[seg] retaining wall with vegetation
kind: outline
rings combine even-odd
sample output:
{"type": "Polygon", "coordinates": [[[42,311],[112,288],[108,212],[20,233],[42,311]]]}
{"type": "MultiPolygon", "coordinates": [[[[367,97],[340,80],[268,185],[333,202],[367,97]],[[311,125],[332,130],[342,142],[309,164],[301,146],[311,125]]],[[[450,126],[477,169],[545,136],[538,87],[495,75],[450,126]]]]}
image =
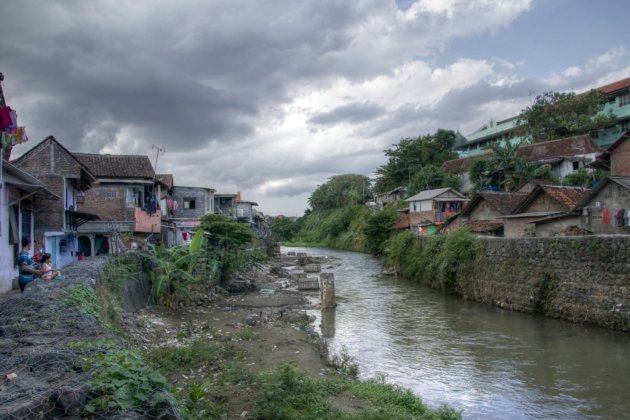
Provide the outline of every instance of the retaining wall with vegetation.
{"type": "Polygon", "coordinates": [[[456,292],[465,298],[509,309],[531,313],[538,313],[553,317],[624,331],[630,331],[630,236],[588,236],[584,237],[540,238],[483,238],[473,265],[457,278],[456,292]]]}

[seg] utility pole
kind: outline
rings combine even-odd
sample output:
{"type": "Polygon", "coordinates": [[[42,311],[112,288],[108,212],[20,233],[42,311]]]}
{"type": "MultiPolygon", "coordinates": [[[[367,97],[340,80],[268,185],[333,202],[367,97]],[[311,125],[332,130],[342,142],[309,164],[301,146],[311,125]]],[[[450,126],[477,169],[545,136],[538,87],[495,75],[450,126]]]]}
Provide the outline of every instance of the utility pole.
{"type": "Polygon", "coordinates": [[[155,181],[157,174],[157,165],[159,154],[165,152],[165,148],[163,147],[157,146],[153,144],[152,147],[152,149],[156,149],[156,155],[154,169],[154,181],[155,181]]]}

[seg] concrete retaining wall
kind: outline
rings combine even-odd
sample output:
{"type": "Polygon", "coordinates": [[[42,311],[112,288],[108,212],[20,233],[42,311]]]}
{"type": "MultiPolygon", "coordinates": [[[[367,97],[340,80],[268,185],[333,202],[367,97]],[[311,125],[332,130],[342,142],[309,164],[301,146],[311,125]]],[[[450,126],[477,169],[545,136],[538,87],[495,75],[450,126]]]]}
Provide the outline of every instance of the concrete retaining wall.
{"type": "Polygon", "coordinates": [[[553,317],[619,330],[630,331],[630,236],[594,236],[590,237],[532,238],[483,238],[483,250],[470,271],[459,278],[457,288],[459,294],[469,299],[509,309],[532,313],[538,313],[553,317]]]}

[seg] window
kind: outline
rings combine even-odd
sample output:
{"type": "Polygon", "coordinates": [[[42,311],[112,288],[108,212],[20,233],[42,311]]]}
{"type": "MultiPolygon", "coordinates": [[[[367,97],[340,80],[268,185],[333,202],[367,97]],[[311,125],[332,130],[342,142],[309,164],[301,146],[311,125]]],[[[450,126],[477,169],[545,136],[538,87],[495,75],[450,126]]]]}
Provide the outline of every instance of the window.
{"type": "Polygon", "coordinates": [[[573,170],[575,171],[579,169],[579,162],[577,161],[573,162],[572,161],[573,170]]]}
{"type": "Polygon", "coordinates": [[[196,207],[196,203],[195,198],[184,198],[184,209],[195,209],[196,207]]]}
{"type": "Polygon", "coordinates": [[[102,198],[107,199],[113,199],[117,198],[117,192],[115,191],[102,191],[100,195],[101,195],[102,198]]]}
{"type": "Polygon", "coordinates": [[[32,212],[31,211],[26,209],[22,209],[21,212],[21,229],[22,237],[29,238],[31,238],[32,229],[31,220],[31,216],[32,212]]]}
{"type": "Polygon", "coordinates": [[[619,106],[624,106],[630,104],[630,92],[627,92],[619,96],[619,106]]]}
{"type": "Polygon", "coordinates": [[[143,207],[144,201],[144,193],[143,188],[139,187],[127,187],[127,207],[143,207]]]}

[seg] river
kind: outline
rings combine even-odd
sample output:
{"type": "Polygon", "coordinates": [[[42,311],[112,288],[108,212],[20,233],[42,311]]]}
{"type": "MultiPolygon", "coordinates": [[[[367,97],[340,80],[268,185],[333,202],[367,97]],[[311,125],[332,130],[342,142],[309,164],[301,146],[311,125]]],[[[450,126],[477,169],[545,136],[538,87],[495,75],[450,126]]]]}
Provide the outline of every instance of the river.
{"type": "Polygon", "coordinates": [[[564,419],[587,418],[617,419],[630,417],[630,335],[543,317],[508,311],[450,296],[405,280],[380,274],[382,266],[377,258],[360,253],[311,248],[283,248],[282,252],[306,252],[310,255],[334,257],[336,264],[323,271],[334,272],[338,307],[330,312],[313,311],[322,335],[327,340],[332,351],[340,352],[344,345],[358,364],[361,380],[385,374],[387,381],[411,389],[433,408],[444,404],[462,411],[464,419],[564,419]]]}

